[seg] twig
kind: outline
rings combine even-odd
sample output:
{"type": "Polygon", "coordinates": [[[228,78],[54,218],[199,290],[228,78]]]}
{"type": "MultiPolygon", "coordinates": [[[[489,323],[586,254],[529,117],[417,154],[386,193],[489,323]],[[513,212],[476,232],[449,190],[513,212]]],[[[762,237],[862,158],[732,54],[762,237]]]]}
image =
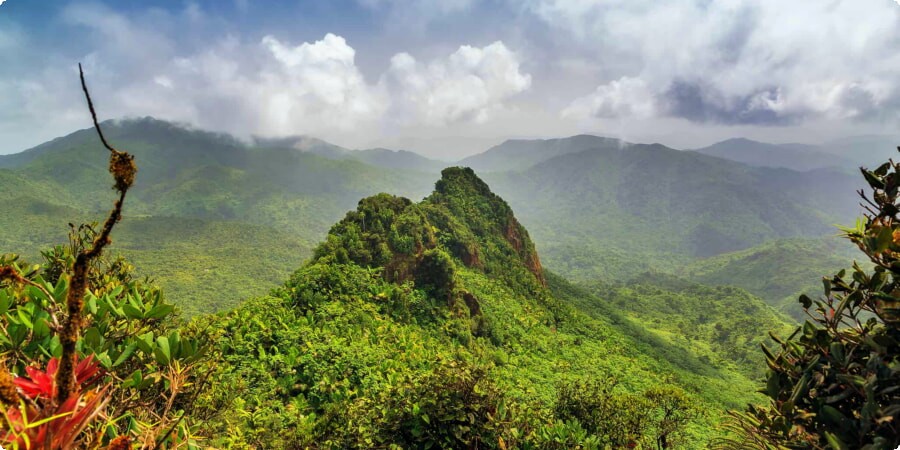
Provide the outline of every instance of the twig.
{"type": "Polygon", "coordinates": [[[73,266],[73,272],[66,301],[68,315],[60,335],[62,353],[59,369],[56,375],[58,390],[56,397],[57,404],[65,401],[75,389],[75,380],[74,371],[76,356],[76,343],[82,327],[82,318],[83,300],[87,287],[87,278],[91,260],[99,256],[107,245],[111,242],[110,237],[113,227],[121,218],[123,205],[127,191],[133,183],[137,169],[130,154],[116,150],[106,141],[96,116],[96,112],[86,84],[81,64],[79,64],[79,73],[82,87],[92,118],[95,129],[104,147],[110,151],[109,171],[115,180],[114,188],[120,193],[112,210],[104,223],[103,228],[90,247],[81,251],[77,256],[73,266]]]}
{"type": "Polygon", "coordinates": [[[106,140],[99,125],[95,109],[86,84],[81,63],[78,64],[80,78],[82,87],[92,118],[94,126],[103,145],[112,152],[117,152],[106,140]]]}
{"type": "Polygon", "coordinates": [[[176,421],[171,426],[166,433],[161,436],[152,450],[159,450],[165,441],[175,430],[187,414],[187,409],[192,407],[198,395],[203,389],[213,371],[209,369],[205,374],[197,389],[193,393],[191,398],[188,403],[189,407],[185,409],[176,421]]]}

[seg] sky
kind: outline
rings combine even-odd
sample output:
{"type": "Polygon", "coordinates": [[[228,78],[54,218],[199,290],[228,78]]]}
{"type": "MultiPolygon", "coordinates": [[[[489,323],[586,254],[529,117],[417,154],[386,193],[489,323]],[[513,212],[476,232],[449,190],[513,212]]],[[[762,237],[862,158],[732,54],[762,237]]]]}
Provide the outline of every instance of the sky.
{"type": "Polygon", "coordinates": [[[454,159],[480,151],[507,138],[560,137],[583,133],[617,137],[633,142],[659,142],[678,148],[697,148],[735,136],[768,141],[815,143],[853,135],[896,134],[900,120],[900,5],[897,0],[295,0],[100,1],[8,0],[0,3],[0,154],[17,152],[91,125],[78,84],[77,63],[82,62],[101,118],[154,117],[242,137],[310,135],[353,148],[381,146],[410,149],[435,158],[454,159]]]}

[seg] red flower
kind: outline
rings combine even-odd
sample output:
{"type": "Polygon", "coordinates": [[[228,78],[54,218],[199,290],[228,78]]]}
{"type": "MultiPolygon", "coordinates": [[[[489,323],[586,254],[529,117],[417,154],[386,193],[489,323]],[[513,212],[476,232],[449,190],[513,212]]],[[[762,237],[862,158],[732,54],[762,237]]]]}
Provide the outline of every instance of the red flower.
{"type": "MultiPolygon", "coordinates": [[[[56,392],[55,376],[57,371],[59,362],[57,358],[53,358],[48,362],[46,372],[30,366],[25,368],[29,378],[23,377],[18,377],[13,380],[16,385],[25,395],[34,400],[40,397],[47,398],[52,398],[56,392]]],[[[75,370],[76,385],[83,386],[95,381],[100,371],[100,366],[95,362],[93,354],[78,363],[75,370]]]]}
{"type": "MultiPolygon", "coordinates": [[[[0,444],[8,445],[15,442],[19,448],[36,448],[58,450],[73,448],[88,425],[101,413],[107,402],[106,392],[109,387],[84,392],[84,388],[97,379],[100,372],[100,367],[91,355],[77,364],[75,372],[77,391],[57,406],[52,402],[36,402],[31,406],[23,404],[19,407],[12,407],[7,410],[5,428],[10,431],[0,435],[0,444]],[[36,427],[27,425],[50,418],[54,418],[36,427]]],[[[56,391],[55,377],[58,367],[58,360],[54,358],[48,362],[46,372],[33,367],[26,367],[27,377],[14,378],[14,382],[21,391],[32,400],[51,399],[56,391]]]]}

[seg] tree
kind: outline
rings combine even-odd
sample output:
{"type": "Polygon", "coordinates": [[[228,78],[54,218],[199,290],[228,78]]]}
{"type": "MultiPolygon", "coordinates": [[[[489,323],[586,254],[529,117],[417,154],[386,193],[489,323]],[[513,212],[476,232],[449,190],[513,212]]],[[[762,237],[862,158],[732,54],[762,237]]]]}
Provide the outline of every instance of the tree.
{"type": "Polygon", "coordinates": [[[894,449],[900,446],[900,303],[900,207],[900,164],[891,160],[874,170],[860,169],[872,193],[859,190],[866,213],[856,223],[855,227],[842,229],[844,236],[856,245],[875,266],[868,271],[855,262],[850,271],[843,270],[832,277],[823,279],[824,295],[816,300],[804,295],[798,299],[810,318],[785,341],[773,335],[778,345],[776,351],[763,347],[768,367],[765,388],[761,391],[772,400],[767,406],[750,406],[747,411],[733,414],[736,419],[730,426],[737,436],[722,443],[730,448],[894,449]]]}
{"type": "Polygon", "coordinates": [[[676,448],[684,435],[686,426],[700,415],[694,403],[681,389],[671,386],[661,386],[649,389],[644,395],[652,406],[652,416],[651,421],[655,436],[655,442],[658,449],[676,448]]]}

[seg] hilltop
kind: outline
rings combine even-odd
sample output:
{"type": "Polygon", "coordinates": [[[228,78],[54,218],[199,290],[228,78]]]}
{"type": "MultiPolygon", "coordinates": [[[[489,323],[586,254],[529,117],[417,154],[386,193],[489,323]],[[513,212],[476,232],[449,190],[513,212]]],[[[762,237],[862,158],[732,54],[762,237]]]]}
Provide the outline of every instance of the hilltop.
{"type": "MultiPolygon", "coordinates": [[[[213,328],[224,359],[215,376],[227,387],[209,394],[202,402],[228,414],[211,420],[208,432],[219,446],[248,439],[265,447],[310,443],[336,447],[401,446],[455,448],[466,446],[544,448],[552,442],[561,449],[583,444],[588,448],[652,441],[654,402],[642,399],[664,386],[685,407],[719,412],[751,400],[758,360],[754,357],[731,358],[755,352],[760,328],[782,331],[787,325],[759,299],[736,289],[728,295],[754,312],[741,327],[729,325],[728,303],[722,303],[706,318],[730,329],[727,337],[708,327],[682,340],[670,338],[668,329],[647,328],[615,306],[630,290],[607,289],[592,294],[543,269],[529,233],[519,222],[509,205],[469,168],[447,168],[429,196],[419,202],[384,193],[366,198],[334,225],[309,262],[295,272],[285,286],[268,297],[252,299],[227,314],[203,320],[197,326],[213,328]],[[607,386],[601,391],[583,391],[618,412],[616,416],[597,423],[566,409],[580,401],[567,390],[582,391],[587,386],[607,386]],[[622,427],[641,424],[628,432],[622,427]]],[[[715,434],[716,414],[704,415],[678,431],[683,441],[698,446],[715,434]]],[[[718,294],[670,286],[654,288],[654,302],[671,298],[697,307],[718,294]]],[[[670,323],[672,316],[660,309],[656,317],[670,323]]]]}

